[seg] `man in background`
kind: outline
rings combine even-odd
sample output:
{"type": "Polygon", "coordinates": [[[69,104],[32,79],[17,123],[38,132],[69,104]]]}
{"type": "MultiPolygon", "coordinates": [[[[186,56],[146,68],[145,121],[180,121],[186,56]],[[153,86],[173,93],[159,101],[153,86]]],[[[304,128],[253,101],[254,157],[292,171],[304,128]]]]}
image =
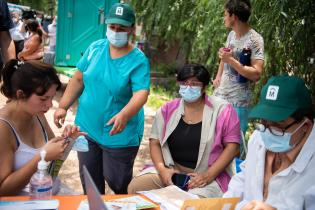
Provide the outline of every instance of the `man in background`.
{"type": "Polygon", "coordinates": [[[15,11],[13,11],[12,13],[11,11],[11,16],[14,26],[14,27],[10,29],[11,38],[13,39],[15,46],[16,55],[23,50],[24,45],[24,41],[26,37],[26,32],[22,32],[22,27],[24,27],[24,25],[20,17],[20,16],[19,12],[15,11]]]}
{"type": "MultiPolygon", "coordinates": [[[[259,80],[263,70],[264,60],[264,45],[262,36],[249,26],[248,20],[251,14],[251,5],[249,0],[228,0],[224,7],[224,23],[227,28],[232,29],[228,36],[225,47],[220,49],[218,53],[221,60],[217,74],[213,84],[215,88],[214,95],[226,100],[231,103],[237,112],[240,120],[240,125],[242,133],[245,134],[247,129],[249,108],[251,99],[251,95],[253,83],[259,80]],[[249,61],[244,64],[243,60],[249,61]]],[[[245,144],[243,140],[241,147],[241,158],[244,158],[245,153],[244,148],[245,144]]]]}

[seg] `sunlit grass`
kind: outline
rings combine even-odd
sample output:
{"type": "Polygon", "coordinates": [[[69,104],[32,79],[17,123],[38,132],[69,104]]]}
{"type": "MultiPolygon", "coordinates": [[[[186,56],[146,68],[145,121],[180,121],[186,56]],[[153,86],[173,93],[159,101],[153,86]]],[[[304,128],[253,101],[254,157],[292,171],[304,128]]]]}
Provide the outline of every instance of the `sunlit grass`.
{"type": "Polygon", "coordinates": [[[154,86],[150,88],[150,94],[147,102],[147,106],[148,106],[154,109],[158,109],[160,107],[165,103],[175,98],[174,93],[168,91],[164,88],[156,86],[154,86]]]}

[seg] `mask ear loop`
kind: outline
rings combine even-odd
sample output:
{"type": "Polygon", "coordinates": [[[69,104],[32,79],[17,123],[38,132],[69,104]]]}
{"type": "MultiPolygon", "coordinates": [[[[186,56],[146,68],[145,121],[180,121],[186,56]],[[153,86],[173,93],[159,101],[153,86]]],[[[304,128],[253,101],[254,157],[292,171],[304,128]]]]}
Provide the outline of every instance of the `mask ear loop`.
{"type": "Polygon", "coordinates": [[[303,122],[292,132],[291,131],[291,135],[295,134],[297,131],[298,130],[307,122],[307,121],[306,117],[303,122]]]}
{"type": "MultiPolygon", "coordinates": [[[[295,134],[308,120],[307,118],[304,118],[304,120],[291,134],[291,136],[295,134]]],[[[294,147],[299,144],[302,140],[303,138],[300,139],[300,140],[293,145],[291,145],[291,139],[289,145],[290,143],[290,146],[294,147]]]]}

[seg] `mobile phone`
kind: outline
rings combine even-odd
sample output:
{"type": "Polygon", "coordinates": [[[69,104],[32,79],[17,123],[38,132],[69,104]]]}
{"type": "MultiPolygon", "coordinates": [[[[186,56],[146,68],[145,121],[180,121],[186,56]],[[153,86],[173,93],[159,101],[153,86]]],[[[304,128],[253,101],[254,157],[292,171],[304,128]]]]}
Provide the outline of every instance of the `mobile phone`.
{"type": "Polygon", "coordinates": [[[185,191],[189,190],[188,189],[188,183],[190,179],[190,176],[186,175],[187,174],[178,173],[174,173],[172,177],[172,181],[174,185],[175,185],[181,189],[185,191]]]}

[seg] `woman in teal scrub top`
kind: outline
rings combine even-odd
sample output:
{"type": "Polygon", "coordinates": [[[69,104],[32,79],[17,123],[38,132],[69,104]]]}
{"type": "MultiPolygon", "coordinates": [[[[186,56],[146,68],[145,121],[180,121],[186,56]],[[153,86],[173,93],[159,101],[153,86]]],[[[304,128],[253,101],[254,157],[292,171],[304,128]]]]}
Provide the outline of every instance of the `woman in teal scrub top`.
{"type": "Polygon", "coordinates": [[[64,122],[68,108],[72,105],[75,100],[79,97],[79,103],[75,123],[80,126],[81,130],[88,133],[87,139],[89,148],[89,152],[78,152],[81,181],[85,192],[85,187],[82,181],[82,166],[86,165],[100,192],[105,194],[105,179],[115,194],[122,194],[127,193],[127,187],[132,177],[133,164],[136,156],[143,133],[144,125],[144,117],[143,106],[147,100],[149,92],[150,81],[149,68],[150,70],[149,62],[145,55],[141,51],[128,41],[130,36],[134,33],[135,15],[133,9],[127,3],[118,3],[113,5],[106,20],[107,27],[106,38],[93,42],[88,48],[83,56],[77,64],[78,69],[72,78],[69,82],[64,94],[60,101],[59,106],[54,115],[55,124],[59,127],[64,122]]]}

